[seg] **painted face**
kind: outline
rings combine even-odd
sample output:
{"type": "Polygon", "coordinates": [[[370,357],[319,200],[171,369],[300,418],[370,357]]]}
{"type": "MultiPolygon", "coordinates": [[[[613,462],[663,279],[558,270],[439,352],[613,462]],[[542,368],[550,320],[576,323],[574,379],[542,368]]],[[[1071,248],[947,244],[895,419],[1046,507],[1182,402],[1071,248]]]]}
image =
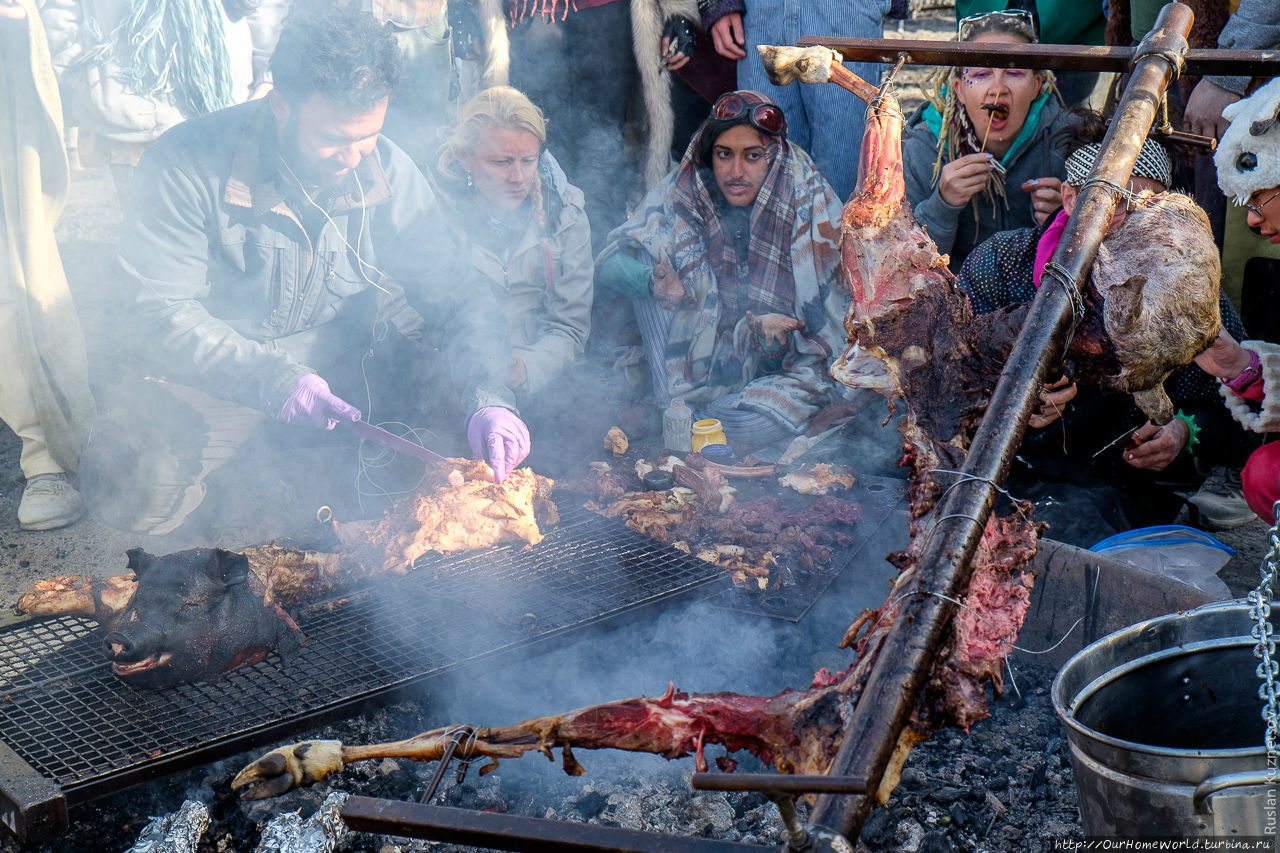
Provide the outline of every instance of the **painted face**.
{"type": "MultiPolygon", "coordinates": [[[[1158,193],[1166,191],[1167,187],[1158,181],[1144,177],[1132,177],[1126,188],[1135,196],[1143,192],[1158,193]]],[[[1114,231],[1120,227],[1125,220],[1133,202],[1128,201],[1122,197],[1118,202],[1108,228],[1109,232],[1114,231]]],[[[1079,196],[1079,189],[1068,184],[1063,184],[1062,191],[1062,200],[1064,209],[1068,215],[1072,214],[1079,196]]]]}
{"type": "Polygon", "coordinates": [[[532,189],[542,148],[540,140],[531,131],[508,128],[495,128],[482,138],[463,165],[472,175],[474,189],[489,206],[498,211],[511,211],[520,208],[532,189]]]}
{"type": "Polygon", "coordinates": [[[1258,190],[1251,195],[1248,202],[1247,223],[1274,244],[1280,244],[1280,187],[1258,190]]]}
{"type": "Polygon", "coordinates": [[[751,125],[738,125],[722,133],[716,140],[711,151],[712,166],[717,185],[729,203],[737,207],[746,207],[753,204],[767,175],[770,166],[765,137],[751,125]]]}
{"type": "MultiPolygon", "coordinates": [[[[984,150],[999,156],[1006,153],[1023,128],[1031,105],[1040,92],[1043,82],[1042,76],[1026,69],[1005,69],[966,67],[960,69],[957,91],[957,97],[964,109],[980,141],[985,141],[984,150]]],[[[967,44],[997,43],[1004,44],[1027,44],[1026,40],[1010,33],[986,32],[976,37],[967,44]]]]}
{"type": "Polygon", "coordinates": [[[383,124],[388,103],[385,99],[373,108],[364,112],[354,112],[333,104],[319,94],[314,94],[295,108],[282,97],[272,91],[270,102],[279,124],[282,149],[290,166],[306,184],[331,185],[343,180],[366,156],[372,153],[383,124]]]}

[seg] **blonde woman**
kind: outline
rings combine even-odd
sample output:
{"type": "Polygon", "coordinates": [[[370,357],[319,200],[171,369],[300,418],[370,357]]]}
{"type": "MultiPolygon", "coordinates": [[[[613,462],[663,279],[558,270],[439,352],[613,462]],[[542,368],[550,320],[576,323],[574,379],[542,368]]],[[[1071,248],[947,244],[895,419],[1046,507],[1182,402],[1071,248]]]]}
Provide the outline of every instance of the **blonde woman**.
{"type": "Polygon", "coordinates": [[[582,191],[570,184],[553,156],[545,150],[546,122],[541,112],[522,92],[502,85],[482,91],[462,108],[458,124],[441,147],[436,170],[429,176],[450,215],[448,219],[459,241],[467,241],[473,266],[489,284],[503,309],[510,329],[511,361],[510,386],[525,402],[559,378],[583,351],[590,328],[593,270],[590,234],[582,191]]]}
{"type": "MultiPolygon", "coordinates": [[[[902,140],[907,199],[942,253],[950,254],[951,269],[956,272],[971,249],[997,232],[1039,225],[1061,206],[1060,185],[1064,172],[1064,156],[1053,143],[1052,136],[1067,120],[1056,93],[1051,72],[1020,69],[957,67],[937,71],[928,88],[929,100],[910,117],[902,140]]],[[[1029,44],[1037,41],[1031,16],[1021,11],[1002,11],[965,18],[959,24],[958,41],[979,44],[1029,44]]]]}

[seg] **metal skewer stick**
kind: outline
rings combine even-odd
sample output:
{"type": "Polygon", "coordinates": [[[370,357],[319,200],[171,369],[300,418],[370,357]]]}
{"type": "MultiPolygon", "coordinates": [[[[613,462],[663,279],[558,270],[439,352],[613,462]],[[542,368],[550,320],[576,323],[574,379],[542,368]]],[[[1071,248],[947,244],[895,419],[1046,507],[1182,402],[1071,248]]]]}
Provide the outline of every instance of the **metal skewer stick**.
{"type": "Polygon", "coordinates": [[[1127,430],[1123,433],[1093,454],[1091,458],[1096,458],[1104,452],[1117,444],[1132,434],[1141,427],[1136,426],[1127,430]]]}

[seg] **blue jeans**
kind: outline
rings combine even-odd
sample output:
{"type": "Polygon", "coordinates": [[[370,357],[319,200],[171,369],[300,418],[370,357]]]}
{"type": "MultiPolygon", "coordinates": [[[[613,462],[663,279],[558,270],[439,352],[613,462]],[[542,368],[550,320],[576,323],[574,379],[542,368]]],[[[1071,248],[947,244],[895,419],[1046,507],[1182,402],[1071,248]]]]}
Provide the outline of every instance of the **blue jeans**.
{"type": "MultiPolygon", "coordinates": [[[[815,85],[796,83],[783,87],[771,85],[759,57],[756,45],[793,45],[803,36],[825,36],[875,38],[883,37],[883,20],[891,0],[745,0],[747,11],[744,20],[747,56],[738,63],[738,88],[757,90],[774,99],[784,110],[788,123],[788,139],[809,153],[840,199],[846,200],[856,185],[860,147],[865,126],[865,105],[859,98],[833,84],[815,85]]],[[[885,67],[875,63],[850,62],[845,66],[877,87],[885,67]]]]}

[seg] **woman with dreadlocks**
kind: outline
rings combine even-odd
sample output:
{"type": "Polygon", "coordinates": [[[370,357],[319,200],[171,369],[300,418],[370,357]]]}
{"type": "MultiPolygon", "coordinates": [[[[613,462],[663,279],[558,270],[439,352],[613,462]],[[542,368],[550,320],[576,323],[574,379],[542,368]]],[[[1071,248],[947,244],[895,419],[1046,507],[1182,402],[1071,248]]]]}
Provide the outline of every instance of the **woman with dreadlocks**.
{"type": "Polygon", "coordinates": [[[650,191],[640,209],[614,233],[597,261],[599,284],[632,298],[652,378],[654,401],[661,410],[673,399],[681,399],[701,418],[718,418],[735,450],[752,449],[803,433],[823,407],[837,401],[841,392],[829,376],[830,357],[843,343],[843,320],[850,296],[838,279],[840,202],[806,153],[786,140],[786,117],[776,104],[757,92],[744,90],[722,94],[692,140],[678,168],[650,191]]]}
{"type": "MultiPolygon", "coordinates": [[[[937,70],[927,86],[928,100],[909,118],[903,141],[906,194],[917,220],[925,226],[941,253],[949,253],[951,270],[958,270],[968,252],[996,232],[1039,224],[1059,207],[1063,158],[1052,142],[1052,135],[1064,120],[1051,71],[971,67],[947,68],[937,70]]],[[[1030,44],[1038,41],[1029,13],[1003,10],[970,17],[959,21],[958,41],[975,44],[1030,44]]]]}
{"type": "MultiPolygon", "coordinates": [[[[1244,464],[1251,443],[1241,428],[1221,409],[1217,380],[1193,363],[1175,369],[1163,385],[1178,414],[1161,427],[1148,420],[1128,393],[1079,384],[1058,376],[1041,390],[1039,406],[1031,417],[1009,480],[1013,493],[1033,499],[1053,497],[1045,507],[1058,539],[1086,547],[1104,537],[1107,526],[1113,531],[1172,521],[1186,500],[1199,509],[1203,524],[1226,527],[1250,520],[1248,506],[1226,507],[1221,500],[1205,502],[1200,489],[1211,466],[1237,468],[1244,464]],[[1069,499],[1073,489],[1086,490],[1080,500],[1069,499]]],[[[956,278],[975,313],[984,314],[1031,302],[1041,285],[1048,264],[1061,241],[1084,184],[1100,152],[1108,124],[1102,115],[1080,110],[1061,137],[1069,153],[1061,189],[1062,209],[1039,226],[1010,230],[994,235],[969,254],[956,278]]],[[[1170,189],[1172,165],[1168,152],[1158,141],[1146,139],[1107,230],[1120,236],[1129,213],[1143,203],[1142,193],[1160,193],[1170,189]]],[[[1239,316],[1223,293],[1218,300],[1223,326],[1233,335],[1244,332],[1239,316]]]]}
{"type": "Polygon", "coordinates": [[[582,353],[590,330],[593,274],[590,227],[584,209],[583,192],[570,184],[555,158],[545,148],[547,129],[542,112],[522,93],[512,87],[500,86],[483,90],[463,107],[458,123],[440,149],[437,167],[429,175],[460,242],[469,243],[472,266],[487,280],[507,318],[512,353],[509,384],[521,400],[522,409],[563,374],[567,367],[582,353]]]}
{"type": "Polygon", "coordinates": [[[79,126],[82,161],[109,164],[121,199],[125,198],[135,168],[146,146],[176,123],[248,100],[263,81],[256,79],[253,50],[255,39],[273,44],[278,31],[278,19],[271,28],[251,28],[247,19],[264,0],[44,0],[41,15],[47,31],[55,68],[70,109],[71,122],[79,126]]]}

